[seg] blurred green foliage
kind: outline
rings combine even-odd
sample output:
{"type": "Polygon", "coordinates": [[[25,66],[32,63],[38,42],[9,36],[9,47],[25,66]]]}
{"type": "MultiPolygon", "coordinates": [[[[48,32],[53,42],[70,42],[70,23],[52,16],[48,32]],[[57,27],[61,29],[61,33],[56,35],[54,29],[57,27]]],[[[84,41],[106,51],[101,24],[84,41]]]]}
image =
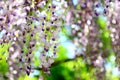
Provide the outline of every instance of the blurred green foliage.
{"type": "Polygon", "coordinates": [[[106,48],[110,50],[111,48],[111,43],[110,32],[106,25],[107,25],[106,22],[107,24],[106,17],[104,16],[99,16],[97,20],[97,25],[98,23],[99,30],[101,33],[100,32],[102,43],[103,43],[103,47],[104,51],[106,48]]]}
{"type": "Polygon", "coordinates": [[[8,65],[6,61],[7,56],[9,55],[8,52],[8,48],[10,44],[11,43],[7,43],[0,45],[0,74],[1,72],[4,76],[5,74],[8,70],[8,65]]]}

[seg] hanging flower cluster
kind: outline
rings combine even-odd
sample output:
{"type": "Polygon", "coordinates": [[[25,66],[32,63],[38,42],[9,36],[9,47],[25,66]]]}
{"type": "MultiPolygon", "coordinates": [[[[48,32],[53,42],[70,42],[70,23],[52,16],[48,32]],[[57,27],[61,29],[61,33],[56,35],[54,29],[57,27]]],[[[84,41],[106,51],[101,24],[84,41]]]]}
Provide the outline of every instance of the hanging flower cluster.
{"type": "Polygon", "coordinates": [[[36,2],[32,0],[3,0],[1,1],[0,2],[0,32],[3,32],[2,36],[0,39],[0,44],[2,45],[5,43],[11,44],[10,45],[8,50],[9,52],[7,59],[7,61],[9,65],[9,72],[8,76],[12,76],[12,74],[19,76],[18,72],[19,70],[19,73],[23,73],[25,72],[29,75],[32,70],[33,68],[34,70],[35,65],[33,64],[36,59],[35,56],[36,55],[37,55],[38,58],[39,56],[40,64],[38,67],[49,73],[50,72],[48,72],[51,65],[54,61],[54,57],[55,58],[58,56],[56,55],[57,51],[58,41],[59,33],[61,29],[62,22],[62,18],[58,13],[57,15],[57,10],[61,8],[52,3],[53,2],[49,0],[38,2],[36,2]],[[35,53],[37,52],[40,54],[37,54],[35,53]]]}
{"type": "Polygon", "coordinates": [[[99,71],[96,72],[96,75],[98,76],[98,80],[101,76],[102,75],[102,77],[104,72],[105,74],[105,69],[104,64],[106,63],[105,59],[109,57],[112,51],[112,54],[113,52],[116,58],[116,61],[119,67],[120,59],[120,52],[119,54],[120,46],[119,42],[120,44],[119,38],[120,40],[120,25],[119,20],[120,22],[120,16],[119,11],[120,13],[120,1],[118,0],[108,0],[94,1],[90,0],[86,1],[82,0],[78,0],[78,4],[76,5],[70,4],[73,3],[69,1],[69,3],[70,9],[66,18],[66,20],[71,27],[72,31],[71,29],[72,35],[69,36],[75,37],[73,39],[73,41],[77,48],[76,49],[76,55],[78,55],[83,54],[84,58],[82,59],[86,61],[86,64],[91,65],[95,67],[100,68],[99,71]],[[98,72],[102,73],[103,74],[99,74],[98,72]],[[78,50],[80,47],[80,51],[78,50]],[[98,75],[97,74],[98,73],[98,75]]]}

